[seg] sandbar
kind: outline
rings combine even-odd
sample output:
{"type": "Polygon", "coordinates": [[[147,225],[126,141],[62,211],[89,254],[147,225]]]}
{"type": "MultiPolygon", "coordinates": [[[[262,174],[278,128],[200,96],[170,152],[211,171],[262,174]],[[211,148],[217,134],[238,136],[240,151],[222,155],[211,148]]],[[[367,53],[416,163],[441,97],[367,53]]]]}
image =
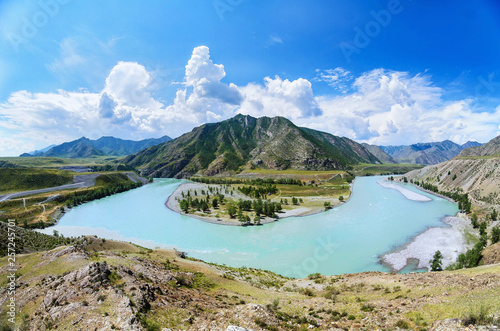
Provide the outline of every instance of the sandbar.
{"type": "Polygon", "coordinates": [[[398,191],[409,200],[424,202],[432,201],[432,199],[428,197],[403,187],[397,184],[394,184],[383,181],[376,182],[385,188],[394,189],[398,191]]]}

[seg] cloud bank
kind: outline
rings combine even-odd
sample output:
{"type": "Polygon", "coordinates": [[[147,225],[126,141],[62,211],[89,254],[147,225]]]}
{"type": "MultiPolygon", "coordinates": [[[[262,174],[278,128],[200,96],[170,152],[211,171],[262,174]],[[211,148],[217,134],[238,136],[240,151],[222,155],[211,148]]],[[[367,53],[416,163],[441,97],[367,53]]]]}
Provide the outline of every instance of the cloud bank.
{"type": "Polygon", "coordinates": [[[312,83],[303,77],[293,80],[265,77],[262,82],[252,83],[242,86],[223,82],[226,74],[223,64],[213,64],[208,46],[195,47],[185,69],[185,75],[173,101],[167,105],[156,95],[154,74],[137,62],[119,62],[112,69],[106,79],[103,90],[95,94],[83,89],[71,92],[60,90],[53,93],[33,93],[26,91],[13,92],[5,102],[0,103],[0,155],[12,155],[85,136],[92,138],[108,135],[129,139],[141,139],[166,134],[175,137],[203,123],[223,120],[240,113],[255,116],[283,116],[293,120],[296,124],[379,145],[402,144],[450,139],[459,143],[474,139],[484,142],[499,134],[500,106],[492,111],[477,109],[474,99],[456,100],[444,100],[442,89],[434,85],[430,76],[423,74],[411,75],[407,72],[377,69],[366,72],[355,78],[351,72],[342,68],[317,70],[314,82],[324,82],[332,87],[332,95],[314,96],[312,83]]]}

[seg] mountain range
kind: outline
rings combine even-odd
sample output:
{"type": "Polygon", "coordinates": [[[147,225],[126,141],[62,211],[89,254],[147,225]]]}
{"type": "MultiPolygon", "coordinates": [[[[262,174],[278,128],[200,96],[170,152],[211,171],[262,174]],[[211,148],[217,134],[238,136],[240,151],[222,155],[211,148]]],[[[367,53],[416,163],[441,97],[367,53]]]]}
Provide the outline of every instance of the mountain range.
{"type": "Polygon", "coordinates": [[[500,208],[500,197],[498,193],[500,174],[500,136],[481,146],[465,149],[456,157],[451,160],[435,165],[430,165],[422,169],[410,172],[404,175],[409,180],[414,180],[429,183],[437,186],[440,191],[444,191],[453,192],[457,191],[467,193],[472,202],[481,209],[500,208]]]}
{"type": "Polygon", "coordinates": [[[462,145],[457,144],[449,140],[440,142],[420,143],[407,146],[408,145],[394,146],[378,146],[383,150],[398,163],[407,163],[427,165],[436,164],[450,160],[460,154],[464,149],[481,146],[479,142],[470,141],[462,145]]]}
{"type": "Polygon", "coordinates": [[[205,175],[215,175],[233,172],[240,169],[256,167],[281,170],[288,169],[317,170],[348,169],[354,164],[363,163],[378,164],[382,162],[365,147],[354,141],[344,137],[339,137],[323,132],[297,126],[284,117],[266,117],[256,118],[246,115],[238,115],[230,119],[221,122],[202,125],[176,139],[146,149],[136,154],[127,157],[122,161],[137,168],[145,175],[157,177],[173,177],[177,178],[188,177],[200,172],[205,175]]]}
{"type": "Polygon", "coordinates": [[[500,156],[500,136],[498,136],[486,144],[465,149],[459,154],[459,156],[464,157],[471,157],[478,156],[476,157],[485,156],[500,156]]]}
{"type": "Polygon", "coordinates": [[[394,164],[399,162],[396,161],[380,147],[375,145],[371,145],[366,143],[361,144],[366,148],[383,163],[390,163],[394,164]]]}
{"type": "Polygon", "coordinates": [[[23,153],[23,155],[29,154],[31,156],[37,156],[35,155],[43,153],[47,151],[53,147],[58,146],[54,144],[51,145],[39,150],[35,150],[27,153],[23,153]]]}
{"type": "Polygon", "coordinates": [[[24,153],[19,156],[24,157],[52,157],[75,158],[85,158],[101,156],[124,156],[136,153],[146,148],[163,143],[172,139],[168,136],[164,136],[157,139],[152,138],[139,141],[125,140],[113,137],[102,137],[96,140],[92,140],[85,137],[69,142],[54,146],[50,146],[42,150],[28,153],[24,153]]]}
{"type": "MultiPolygon", "coordinates": [[[[131,165],[141,168],[145,173],[166,177],[181,177],[195,173],[201,170],[207,175],[217,174],[253,166],[275,169],[285,169],[289,168],[314,170],[327,169],[347,169],[351,165],[361,163],[407,163],[427,165],[441,163],[460,155],[468,156],[474,148],[480,148],[481,144],[473,141],[460,145],[448,140],[440,142],[421,143],[410,145],[388,146],[378,146],[365,143],[361,144],[344,137],[339,137],[323,132],[296,126],[290,121],[282,117],[268,118],[270,117],[255,118],[243,115],[238,115],[234,118],[221,122],[202,125],[174,140],[167,136],[156,139],[147,139],[139,141],[124,140],[112,137],[102,137],[96,140],[92,140],[85,137],[58,145],[52,145],[40,150],[21,154],[22,157],[41,157],[85,158],[103,156],[130,156],[124,160],[131,165]]],[[[483,152],[489,153],[490,149],[483,152]]]]}

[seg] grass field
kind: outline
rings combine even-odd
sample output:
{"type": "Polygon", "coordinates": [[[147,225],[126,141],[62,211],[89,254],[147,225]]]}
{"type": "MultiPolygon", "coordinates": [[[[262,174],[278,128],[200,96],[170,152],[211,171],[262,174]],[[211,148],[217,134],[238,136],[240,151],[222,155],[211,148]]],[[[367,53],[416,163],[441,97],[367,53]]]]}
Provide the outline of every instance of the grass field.
{"type": "Polygon", "coordinates": [[[74,173],[69,171],[49,169],[39,169],[17,168],[0,168],[0,194],[2,194],[19,191],[40,189],[68,184],[72,182],[74,173]]]}
{"type": "Polygon", "coordinates": [[[95,185],[98,186],[119,185],[126,184],[130,182],[130,181],[127,176],[123,173],[112,173],[108,174],[103,174],[96,178],[96,182],[95,185]]]}
{"type": "Polygon", "coordinates": [[[256,173],[260,174],[279,175],[287,174],[290,175],[308,175],[306,176],[313,175],[332,175],[344,173],[346,172],[342,170],[313,171],[305,170],[297,170],[291,169],[283,170],[263,169],[255,168],[257,169],[246,170],[241,173],[256,173]]]}
{"type": "Polygon", "coordinates": [[[357,176],[378,175],[401,174],[414,170],[420,169],[424,167],[423,165],[409,164],[381,164],[377,165],[371,164],[361,164],[354,166],[354,172],[357,176]]]}
{"type": "Polygon", "coordinates": [[[254,169],[252,170],[246,170],[235,176],[231,176],[234,178],[241,179],[265,178],[269,178],[276,179],[283,178],[287,179],[289,178],[298,179],[304,182],[321,181],[334,181],[335,179],[345,181],[343,178],[348,176],[347,172],[342,170],[320,171],[292,170],[294,169],[282,170],[260,169],[254,169]]]}
{"type": "Polygon", "coordinates": [[[86,166],[99,165],[107,163],[115,160],[120,157],[106,156],[102,157],[90,158],[79,158],[71,159],[67,158],[45,157],[0,157],[0,162],[7,162],[14,165],[22,167],[37,168],[57,168],[65,166],[86,166]]]}

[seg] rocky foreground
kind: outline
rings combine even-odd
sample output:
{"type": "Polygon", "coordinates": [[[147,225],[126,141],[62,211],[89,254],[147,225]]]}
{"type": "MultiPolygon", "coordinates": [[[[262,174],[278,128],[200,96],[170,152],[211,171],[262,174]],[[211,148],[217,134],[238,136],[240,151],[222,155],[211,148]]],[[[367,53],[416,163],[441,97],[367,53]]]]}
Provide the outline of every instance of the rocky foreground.
{"type": "MultiPolygon", "coordinates": [[[[288,279],[272,273],[254,269],[221,267],[187,258],[181,253],[173,251],[149,250],[130,244],[88,237],[70,246],[59,247],[51,251],[19,255],[16,285],[17,327],[22,330],[46,330],[56,328],[62,330],[247,330],[359,330],[393,329],[438,330],[495,330],[500,321],[500,264],[452,272],[439,272],[403,275],[374,272],[325,277],[317,274],[301,280],[288,279]]],[[[1,288],[0,295],[2,326],[11,326],[6,320],[6,306],[9,296],[6,287],[8,270],[7,257],[0,259],[1,288]]],[[[498,263],[498,247],[492,246],[487,262],[498,263]]]]}

